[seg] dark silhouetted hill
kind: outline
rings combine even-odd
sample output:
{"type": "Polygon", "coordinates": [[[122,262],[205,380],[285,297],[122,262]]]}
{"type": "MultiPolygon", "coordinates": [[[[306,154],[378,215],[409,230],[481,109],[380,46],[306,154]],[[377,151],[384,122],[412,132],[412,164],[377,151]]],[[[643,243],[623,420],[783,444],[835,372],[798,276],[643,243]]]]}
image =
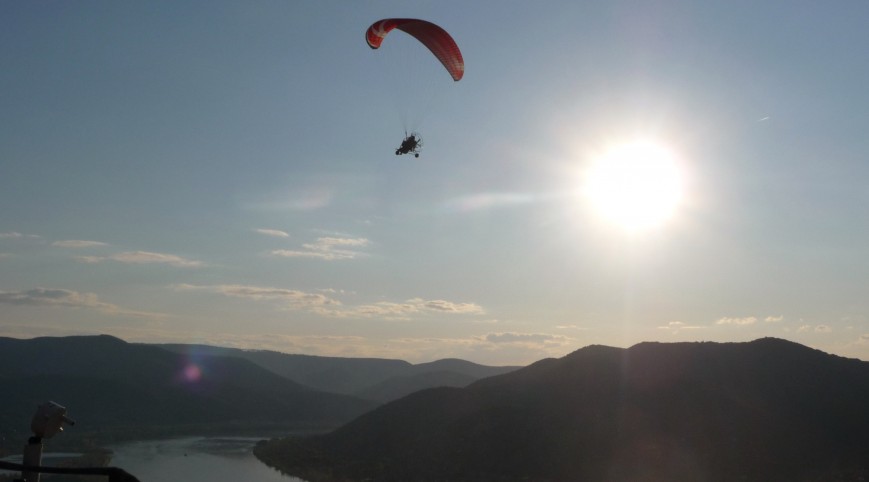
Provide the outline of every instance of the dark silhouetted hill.
{"type": "Polygon", "coordinates": [[[100,442],[120,438],[149,438],[170,435],[270,431],[330,427],[335,427],[372,408],[375,404],[358,398],[316,391],[279,376],[247,360],[232,357],[204,356],[193,358],[148,345],[131,344],[109,336],[83,336],[76,337],[20,339],[0,338],[0,380],[4,389],[0,402],[0,429],[4,444],[12,444],[17,452],[30,434],[30,421],[38,405],[49,400],[66,406],[77,425],[54,439],[61,443],[90,438],[100,442]]]}
{"type": "Polygon", "coordinates": [[[417,391],[435,387],[464,387],[476,381],[478,378],[462,373],[451,371],[432,371],[413,375],[392,377],[385,381],[357,392],[359,397],[384,403],[401,398],[417,391]]]}
{"type": "Polygon", "coordinates": [[[209,354],[242,358],[253,362],[277,374],[317,390],[360,397],[383,403],[399,398],[421,389],[444,386],[463,387],[479,379],[513,371],[519,368],[515,366],[485,366],[458,359],[446,359],[414,365],[405,361],[388,359],[327,357],[291,354],[262,350],[245,350],[202,345],[180,344],[163,344],[157,345],[173,352],[189,354],[209,354]]]}
{"type": "Polygon", "coordinates": [[[834,356],[780,339],[763,339],[748,343],[644,343],[625,349],[591,345],[559,359],[547,359],[509,374],[483,379],[465,388],[443,388],[421,391],[377,408],[329,434],[271,441],[256,447],[256,454],[269,464],[313,482],[346,480],[415,481],[772,481],[869,480],[869,363],[834,356]]]}

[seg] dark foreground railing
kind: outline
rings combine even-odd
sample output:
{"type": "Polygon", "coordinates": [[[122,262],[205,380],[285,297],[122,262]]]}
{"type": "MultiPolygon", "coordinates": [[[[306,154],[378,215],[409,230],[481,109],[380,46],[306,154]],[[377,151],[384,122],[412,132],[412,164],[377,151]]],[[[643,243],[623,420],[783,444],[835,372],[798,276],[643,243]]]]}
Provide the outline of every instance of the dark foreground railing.
{"type": "Polygon", "coordinates": [[[60,474],[93,475],[104,476],[108,477],[109,482],[139,482],[137,478],[122,469],[115,467],[98,467],[76,468],[33,466],[15,463],[0,461],[0,469],[25,472],[41,473],[60,474]]]}

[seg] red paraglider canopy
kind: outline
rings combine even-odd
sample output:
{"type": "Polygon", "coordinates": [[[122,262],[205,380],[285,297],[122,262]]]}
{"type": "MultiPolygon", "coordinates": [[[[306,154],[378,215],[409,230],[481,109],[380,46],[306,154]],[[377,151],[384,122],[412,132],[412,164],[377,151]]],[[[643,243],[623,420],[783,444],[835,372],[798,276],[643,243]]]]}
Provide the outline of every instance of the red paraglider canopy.
{"type": "Polygon", "coordinates": [[[403,18],[393,18],[380,20],[371,25],[366,33],[366,39],[369,46],[373,49],[379,48],[385,37],[390,31],[396,28],[405,32],[417,39],[430,50],[443,65],[454,80],[459,81],[464,75],[464,63],[461,52],[452,37],[443,29],[435,24],[423,20],[403,18]]]}

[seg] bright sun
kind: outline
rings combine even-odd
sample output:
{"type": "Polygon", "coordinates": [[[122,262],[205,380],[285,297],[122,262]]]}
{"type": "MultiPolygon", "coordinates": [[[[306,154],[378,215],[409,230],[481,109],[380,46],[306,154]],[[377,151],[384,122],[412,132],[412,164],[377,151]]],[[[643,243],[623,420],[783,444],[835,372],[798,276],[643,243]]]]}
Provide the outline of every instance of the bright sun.
{"type": "Polygon", "coordinates": [[[602,216],[629,231],[637,231],[661,225],[673,215],[682,198],[683,190],[681,174],[672,153],[658,144],[642,141],[638,141],[619,145],[609,149],[596,159],[586,173],[583,192],[602,216]]]}

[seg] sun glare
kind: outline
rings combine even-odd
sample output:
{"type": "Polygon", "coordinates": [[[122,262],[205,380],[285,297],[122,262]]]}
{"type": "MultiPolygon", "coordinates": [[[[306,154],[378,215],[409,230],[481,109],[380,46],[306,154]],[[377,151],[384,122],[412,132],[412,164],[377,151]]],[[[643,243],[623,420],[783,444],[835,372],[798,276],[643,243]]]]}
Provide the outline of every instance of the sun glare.
{"type": "Polygon", "coordinates": [[[586,173],[583,192],[598,213],[608,220],[629,231],[637,231],[660,225],[672,217],[682,198],[682,177],[672,153],[658,144],[647,142],[633,142],[616,146],[606,151],[594,161],[586,173]]]}

